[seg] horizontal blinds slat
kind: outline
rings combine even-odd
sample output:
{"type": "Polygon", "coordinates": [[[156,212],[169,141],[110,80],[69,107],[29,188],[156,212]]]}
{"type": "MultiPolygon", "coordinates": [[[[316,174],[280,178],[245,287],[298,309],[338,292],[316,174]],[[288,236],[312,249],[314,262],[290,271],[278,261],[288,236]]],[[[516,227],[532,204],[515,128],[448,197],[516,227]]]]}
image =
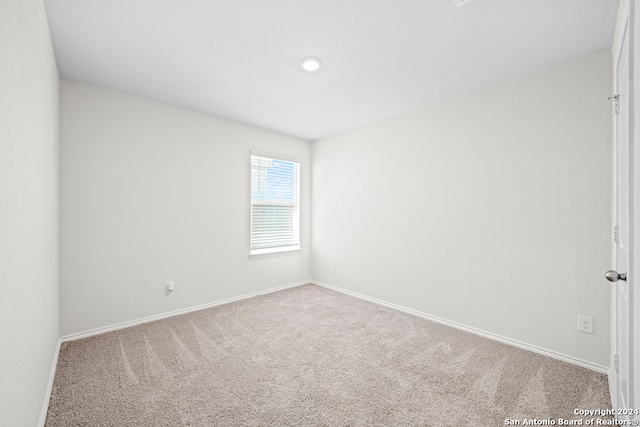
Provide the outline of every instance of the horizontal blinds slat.
{"type": "Polygon", "coordinates": [[[299,244],[299,163],[267,157],[251,155],[251,248],[256,249],[295,245],[299,244]]]}

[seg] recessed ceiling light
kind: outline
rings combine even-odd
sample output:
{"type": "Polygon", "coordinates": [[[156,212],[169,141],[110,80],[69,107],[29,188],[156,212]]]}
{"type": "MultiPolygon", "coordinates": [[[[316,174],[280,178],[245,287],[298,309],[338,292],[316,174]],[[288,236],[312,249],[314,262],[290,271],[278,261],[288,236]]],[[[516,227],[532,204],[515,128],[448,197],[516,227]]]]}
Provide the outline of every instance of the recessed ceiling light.
{"type": "Polygon", "coordinates": [[[311,72],[316,72],[314,71],[320,70],[319,69],[321,65],[321,61],[319,58],[313,57],[306,57],[301,60],[301,65],[304,70],[311,72]]]}

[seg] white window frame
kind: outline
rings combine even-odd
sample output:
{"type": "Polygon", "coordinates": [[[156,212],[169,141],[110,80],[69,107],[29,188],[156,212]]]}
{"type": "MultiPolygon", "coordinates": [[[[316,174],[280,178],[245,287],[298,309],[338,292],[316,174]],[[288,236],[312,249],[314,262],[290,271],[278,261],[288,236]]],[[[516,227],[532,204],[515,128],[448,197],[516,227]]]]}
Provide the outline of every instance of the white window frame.
{"type": "Polygon", "coordinates": [[[249,258],[253,259],[274,256],[298,253],[301,251],[300,238],[301,240],[300,225],[300,198],[301,176],[300,171],[301,167],[301,163],[299,158],[270,153],[256,151],[252,151],[249,158],[250,166],[250,219],[249,258]],[[296,163],[298,168],[297,187],[295,190],[295,200],[291,205],[293,208],[293,219],[294,237],[298,239],[296,244],[264,248],[252,248],[253,234],[253,214],[255,205],[281,205],[287,203],[283,203],[264,201],[253,201],[251,195],[253,187],[252,173],[253,173],[252,157],[255,156],[296,163]]]}

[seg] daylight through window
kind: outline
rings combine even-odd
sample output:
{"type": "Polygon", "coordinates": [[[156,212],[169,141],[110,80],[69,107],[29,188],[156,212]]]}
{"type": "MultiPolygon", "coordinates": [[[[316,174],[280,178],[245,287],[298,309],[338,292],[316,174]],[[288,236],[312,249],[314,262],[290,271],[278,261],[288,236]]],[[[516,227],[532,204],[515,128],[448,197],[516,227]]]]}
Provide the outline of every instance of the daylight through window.
{"type": "Polygon", "coordinates": [[[251,255],[267,254],[299,249],[300,238],[299,189],[300,166],[298,162],[253,152],[251,156],[251,255]]]}

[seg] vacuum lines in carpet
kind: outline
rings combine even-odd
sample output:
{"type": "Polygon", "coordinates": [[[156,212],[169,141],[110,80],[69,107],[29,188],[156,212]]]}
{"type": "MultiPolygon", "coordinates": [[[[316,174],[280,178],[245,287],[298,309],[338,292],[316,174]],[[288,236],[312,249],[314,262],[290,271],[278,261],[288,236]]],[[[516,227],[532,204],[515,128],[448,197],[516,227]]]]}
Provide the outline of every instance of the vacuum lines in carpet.
{"type": "Polygon", "coordinates": [[[595,416],[576,415],[576,411],[611,408],[606,376],[595,372],[314,285],[305,285],[62,344],[46,421],[46,427],[89,426],[275,426],[468,426],[479,427],[534,420],[589,420],[595,416]]]}

